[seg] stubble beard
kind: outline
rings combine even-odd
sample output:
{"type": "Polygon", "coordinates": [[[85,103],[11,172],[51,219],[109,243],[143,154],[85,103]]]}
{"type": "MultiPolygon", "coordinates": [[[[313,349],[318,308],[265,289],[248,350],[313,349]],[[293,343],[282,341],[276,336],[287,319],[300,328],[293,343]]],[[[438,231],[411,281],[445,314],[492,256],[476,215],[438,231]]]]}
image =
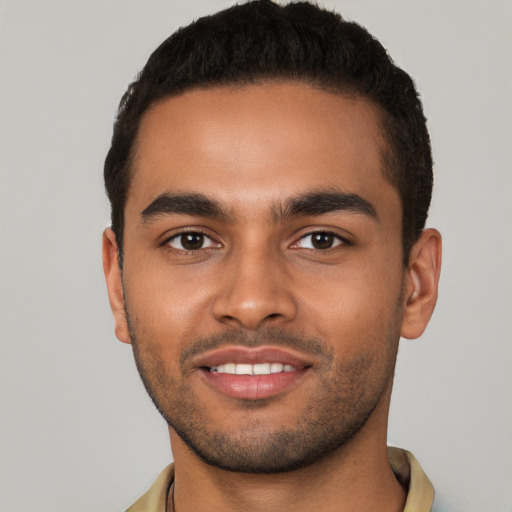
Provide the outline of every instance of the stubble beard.
{"type": "MultiPolygon", "coordinates": [[[[361,430],[392,383],[398,341],[385,340],[389,346],[389,353],[377,357],[375,353],[362,353],[354,360],[342,362],[336,361],[330,348],[325,342],[277,329],[267,329],[256,336],[250,336],[244,331],[234,331],[191,342],[191,349],[182,355],[179,369],[190,354],[209,348],[219,347],[231,343],[248,346],[257,344],[256,339],[265,339],[266,343],[291,347],[308,352],[314,351],[321,363],[316,369],[319,380],[318,393],[304,405],[299,404],[304,412],[294,426],[286,428],[272,425],[262,420],[251,421],[235,432],[224,432],[213,424],[204,408],[200,407],[183,373],[169,368],[137,331],[136,323],[127,315],[137,368],[148,393],[157,408],[167,422],[196,456],[207,464],[233,472],[268,474],[292,471],[312,464],[348,444],[361,430]]],[[[240,400],[240,406],[249,410],[264,408],[271,399],[255,400],[240,400]]],[[[385,333],[394,338],[395,334],[385,333]]],[[[374,342],[382,343],[382,339],[374,342]]]]}

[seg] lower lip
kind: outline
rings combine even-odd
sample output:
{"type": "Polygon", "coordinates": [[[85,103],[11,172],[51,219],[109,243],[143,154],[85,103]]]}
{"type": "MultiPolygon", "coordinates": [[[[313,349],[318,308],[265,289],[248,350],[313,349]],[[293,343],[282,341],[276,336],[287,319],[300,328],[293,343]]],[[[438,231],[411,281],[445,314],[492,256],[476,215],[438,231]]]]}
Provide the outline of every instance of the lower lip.
{"type": "Polygon", "coordinates": [[[295,385],[302,379],[309,368],[304,369],[287,372],[282,372],[265,375],[240,375],[212,372],[207,369],[201,369],[201,373],[212,387],[223,394],[233,398],[253,400],[268,398],[283,392],[295,385]]]}

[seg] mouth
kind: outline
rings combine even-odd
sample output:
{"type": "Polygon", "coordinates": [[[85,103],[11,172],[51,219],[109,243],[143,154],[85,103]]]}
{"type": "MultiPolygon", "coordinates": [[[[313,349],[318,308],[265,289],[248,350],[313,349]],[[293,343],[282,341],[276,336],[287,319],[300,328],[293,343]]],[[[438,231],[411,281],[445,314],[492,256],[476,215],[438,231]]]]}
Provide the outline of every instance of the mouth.
{"type": "Polygon", "coordinates": [[[254,348],[240,347],[228,347],[209,352],[200,356],[195,364],[206,384],[215,391],[229,397],[247,400],[258,400],[272,397],[289,391],[299,384],[313,366],[312,362],[307,360],[301,355],[275,347],[258,347],[254,348]]]}
{"type": "Polygon", "coordinates": [[[219,365],[219,366],[208,368],[212,372],[221,374],[240,375],[268,375],[285,372],[292,372],[298,370],[294,366],[287,364],[266,362],[254,364],[238,363],[231,362],[219,365]]]}

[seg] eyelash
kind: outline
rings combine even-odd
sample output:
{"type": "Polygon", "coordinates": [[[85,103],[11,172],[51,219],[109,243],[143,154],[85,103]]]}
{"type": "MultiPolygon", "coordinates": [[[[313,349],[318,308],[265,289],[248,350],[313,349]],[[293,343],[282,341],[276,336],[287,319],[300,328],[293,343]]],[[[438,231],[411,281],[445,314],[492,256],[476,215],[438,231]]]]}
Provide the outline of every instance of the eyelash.
{"type": "MultiPolygon", "coordinates": [[[[221,243],[216,241],[213,237],[201,230],[192,228],[188,230],[183,230],[167,238],[161,245],[171,250],[177,251],[184,254],[193,254],[202,251],[220,247],[221,243]],[[179,239],[187,234],[192,235],[198,235],[203,237],[201,247],[194,249],[178,248],[172,247],[171,242],[179,239]],[[202,247],[206,238],[212,244],[208,247],[202,247]]],[[[345,237],[336,232],[326,229],[316,229],[316,230],[306,233],[299,237],[290,247],[293,251],[301,249],[300,242],[315,235],[323,235],[328,237],[332,237],[335,244],[330,247],[323,248],[309,247],[301,247],[304,249],[322,253],[329,252],[341,246],[351,246],[354,244],[345,237]]]]}
{"type": "Polygon", "coordinates": [[[352,242],[345,237],[341,236],[339,233],[325,229],[317,229],[301,236],[297,241],[292,244],[292,248],[297,245],[302,241],[306,239],[315,235],[322,235],[330,237],[333,237],[334,241],[339,242],[332,246],[321,249],[320,248],[310,247],[304,248],[312,251],[321,252],[326,252],[335,249],[340,246],[349,246],[353,245],[352,242]]]}
{"type": "Polygon", "coordinates": [[[165,239],[161,245],[166,247],[172,250],[178,251],[184,253],[196,253],[200,250],[214,248],[215,245],[219,246],[222,245],[218,242],[216,242],[214,238],[200,229],[190,229],[186,230],[183,230],[165,239]],[[184,249],[176,248],[172,247],[171,242],[179,239],[187,235],[199,235],[203,237],[203,240],[206,239],[210,240],[212,244],[212,247],[201,247],[197,249],[184,249]]]}

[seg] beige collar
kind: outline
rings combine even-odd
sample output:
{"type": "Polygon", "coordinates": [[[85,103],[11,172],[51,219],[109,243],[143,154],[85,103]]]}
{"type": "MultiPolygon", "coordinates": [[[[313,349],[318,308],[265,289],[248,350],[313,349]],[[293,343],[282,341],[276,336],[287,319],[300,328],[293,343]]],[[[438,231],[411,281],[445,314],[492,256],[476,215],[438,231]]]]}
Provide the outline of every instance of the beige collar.
{"type": "MultiPolygon", "coordinates": [[[[388,456],[393,470],[397,478],[404,487],[408,489],[406,504],[403,512],[431,512],[434,496],[434,489],[431,483],[412,453],[395,447],[388,447],[388,456]]],[[[167,510],[167,499],[170,487],[173,481],[174,473],[174,465],[170,464],[160,474],[150,489],[135,503],[125,512],[173,512],[172,507],[167,510]]]]}

